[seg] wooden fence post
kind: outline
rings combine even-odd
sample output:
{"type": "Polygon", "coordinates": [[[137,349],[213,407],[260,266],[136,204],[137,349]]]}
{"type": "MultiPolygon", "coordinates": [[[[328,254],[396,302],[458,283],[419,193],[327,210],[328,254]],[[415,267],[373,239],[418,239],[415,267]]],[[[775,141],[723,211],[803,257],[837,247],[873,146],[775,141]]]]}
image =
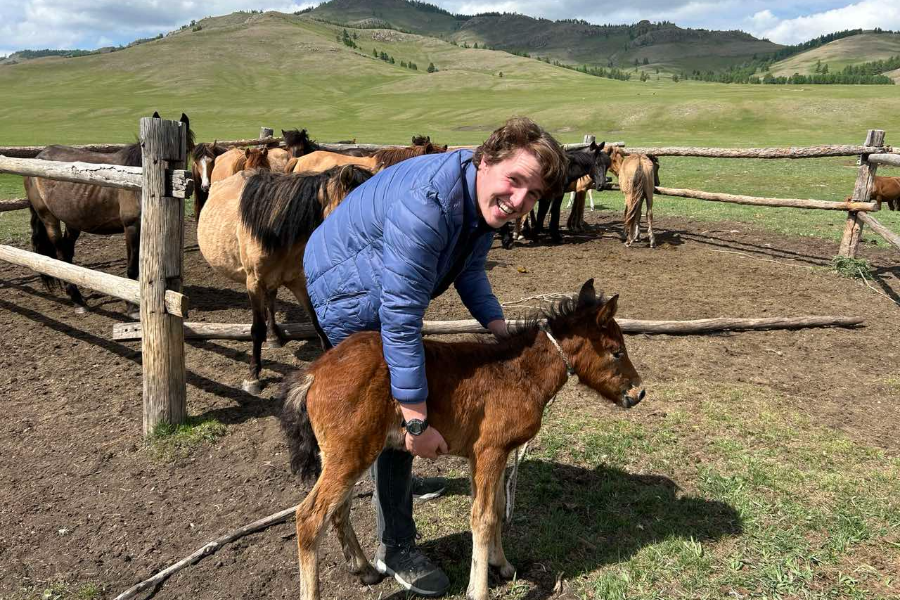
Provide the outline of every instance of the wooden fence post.
{"type": "MultiPolygon", "coordinates": [[[[860,240],[862,236],[863,222],[858,216],[859,212],[849,211],[839,251],[840,256],[852,258],[856,257],[860,240]]],[[[868,161],[868,155],[860,155],[860,166],[852,197],[852,201],[863,202],[868,202],[871,197],[877,165],[868,161]]],[[[864,145],[879,147],[883,145],[885,134],[884,130],[869,130],[864,145]]]]}
{"type": "Polygon", "coordinates": [[[259,135],[260,140],[271,138],[274,134],[274,129],[266,127],[261,127],[259,135]]]}
{"type": "Polygon", "coordinates": [[[180,424],[186,419],[186,392],[183,319],[165,312],[165,290],[182,291],[184,200],[165,196],[167,170],[186,168],[187,128],[180,122],[143,117],[140,121],[140,136],[142,147],[142,205],[139,277],[141,293],[140,311],[142,328],[146,335],[142,338],[143,368],[143,434],[150,435],[159,423],[180,424]]]}

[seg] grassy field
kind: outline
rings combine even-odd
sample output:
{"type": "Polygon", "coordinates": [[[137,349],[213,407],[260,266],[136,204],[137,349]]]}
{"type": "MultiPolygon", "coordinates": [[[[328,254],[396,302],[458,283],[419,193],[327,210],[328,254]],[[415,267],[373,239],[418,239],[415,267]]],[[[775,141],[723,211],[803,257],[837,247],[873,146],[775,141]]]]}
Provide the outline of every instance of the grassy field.
{"type": "MultiPolygon", "coordinates": [[[[262,125],[278,128],[306,127],[321,141],[354,138],[361,142],[403,143],[414,133],[426,133],[442,143],[469,144],[480,142],[510,114],[531,115],[564,142],[580,141],[584,132],[634,145],[775,146],[863,142],[867,128],[885,128],[889,144],[900,127],[895,90],[880,86],[748,86],[664,81],[624,82],[592,77],[500,52],[461,48],[435,39],[389,31],[357,30],[360,50],[350,50],[334,38],[341,29],[297,17],[271,14],[210,19],[201,32],[187,32],[112,54],[71,59],[46,59],[0,69],[0,145],[133,141],[139,118],[157,110],[169,118],[187,112],[200,140],[254,137],[262,125]],[[395,66],[372,58],[372,47],[395,57],[395,66]],[[400,61],[416,61],[419,71],[400,68],[400,61]],[[424,72],[430,61],[440,69],[436,74],[424,72]]],[[[663,158],[664,185],[755,195],[841,200],[850,192],[855,176],[852,158],[797,161],[761,161],[663,158]]],[[[657,214],[743,221],[780,231],[839,239],[844,216],[840,213],[738,207],[679,199],[660,199],[657,214]]],[[[0,238],[24,237],[28,225],[21,214],[0,216],[0,238]]],[[[22,197],[19,177],[0,176],[0,196],[22,197]]],[[[900,232],[900,218],[882,211],[878,218],[900,232]]]]}
{"type": "Polygon", "coordinates": [[[834,73],[842,70],[845,66],[886,59],[900,54],[900,34],[880,34],[868,33],[840,39],[815,49],[789,58],[772,65],[771,71],[774,76],[789,76],[795,73],[806,74],[813,74],[818,60],[823,65],[827,64],[830,72],[834,73]]]}

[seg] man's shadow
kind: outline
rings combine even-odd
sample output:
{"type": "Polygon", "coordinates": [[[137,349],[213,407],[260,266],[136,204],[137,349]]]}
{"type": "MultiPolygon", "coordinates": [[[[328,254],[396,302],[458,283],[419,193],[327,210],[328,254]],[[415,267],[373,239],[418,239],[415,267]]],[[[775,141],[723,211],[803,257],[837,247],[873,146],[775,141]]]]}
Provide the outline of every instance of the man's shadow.
{"type": "MultiPolygon", "coordinates": [[[[517,580],[531,582],[533,587],[524,598],[528,600],[545,600],[553,595],[558,575],[569,581],[608,565],[626,561],[646,546],[673,539],[702,543],[743,533],[742,523],[737,511],[726,503],[678,493],[680,489],[673,481],[663,476],[635,475],[614,467],[602,465],[593,470],[538,460],[529,460],[520,464],[513,519],[503,527],[503,546],[508,559],[517,568],[517,580]]],[[[439,563],[451,579],[450,595],[464,594],[467,587],[473,542],[466,520],[466,530],[421,544],[425,554],[439,563]]],[[[448,493],[468,493],[467,479],[449,481],[448,493]]],[[[490,581],[492,587],[503,584],[492,569],[490,581]]],[[[393,599],[406,598],[405,591],[387,597],[393,599]]]]}

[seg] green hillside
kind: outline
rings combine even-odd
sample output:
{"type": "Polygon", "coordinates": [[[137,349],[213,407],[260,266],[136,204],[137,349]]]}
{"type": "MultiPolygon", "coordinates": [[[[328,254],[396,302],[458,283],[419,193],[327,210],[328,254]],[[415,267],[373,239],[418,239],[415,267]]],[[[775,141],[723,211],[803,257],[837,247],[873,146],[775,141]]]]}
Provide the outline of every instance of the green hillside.
{"type": "Polygon", "coordinates": [[[834,41],[822,46],[797,55],[776,63],[769,68],[774,76],[789,76],[795,73],[806,75],[813,74],[817,63],[821,65],[828,65],[829,71],[834,73],[849,65],[856,65],[877,60],[883,60],[900,54],[900,34],[882,33],[864,33],[834,41]]]}
{"type": "Polygon", "coordinates": [[[491,13],[473,16],[454,16],[429,5],[401,0],[332,0],[307,13],[312,17],[355,26],[387,25],[427,35],[442,37],[460,44],[485,46],[516,53],[526,53],[566,64],[626,68],[647,62],[649,66],[666,71],[715,70],[750,60],[754,55],[774,52],[782,47],[769,41],[759,40],[743,32],[682,29],[669,22],[653,23],[642,21],[633,25],[599,26],[576,20],[553,21],[516,14],[491,13]]]}

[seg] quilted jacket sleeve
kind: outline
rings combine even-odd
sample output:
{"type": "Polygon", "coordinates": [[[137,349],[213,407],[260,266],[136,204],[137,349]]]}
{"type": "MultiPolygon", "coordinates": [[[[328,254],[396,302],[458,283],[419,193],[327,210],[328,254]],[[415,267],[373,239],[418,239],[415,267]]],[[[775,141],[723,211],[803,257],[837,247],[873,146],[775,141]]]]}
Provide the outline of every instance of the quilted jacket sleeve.
{"type": "Polygon", "coordinates": [[[403,404],[425,401],[428,396],[423,343],[421,332],[423,317],[435,284],[438,261],[442,250],[449,242],[449,227],[440,205],[433,197],[434,191],[419,189],[410,191],[406,197],[392,204],[385,216],[383,242],[382,302],[380,316],[384,355],[390,371],[392,395],[403,404]]]}
{"type": "Polygon", "coordinates": [[[456,279],[455,286],[460,297],[473,317],[485,328],[490,321],[504,318],[502,309],[497,299],[493,293],[485,270],[486,258],[493,239],[493,233],[482,236],[473,250],[473,254],[469,263],[456,279]]]}

